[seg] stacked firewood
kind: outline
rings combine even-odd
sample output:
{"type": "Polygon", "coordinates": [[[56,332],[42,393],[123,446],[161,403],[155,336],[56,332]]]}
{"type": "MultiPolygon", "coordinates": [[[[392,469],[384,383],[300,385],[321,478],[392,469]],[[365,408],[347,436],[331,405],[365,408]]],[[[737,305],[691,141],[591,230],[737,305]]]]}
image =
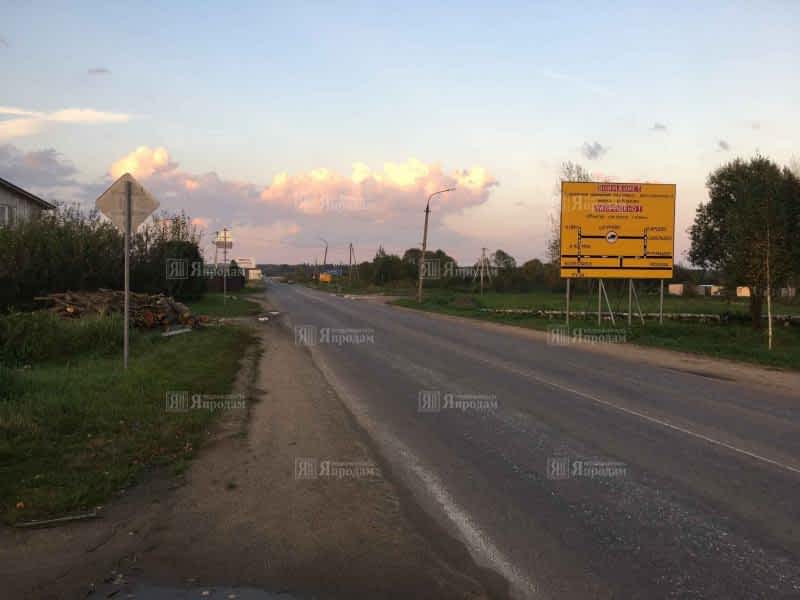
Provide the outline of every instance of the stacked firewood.
{"type": "MultiPolygon", "coordinates": [[[[193,314],[186,305],[162,294],[153,295],[131,292],[129,297],[130,309],[130,319],[133,326],[146,329],[159,328],[167,329],[173,326],[197,327],[204,320],[193,314]]],[[[115,313],[124,313],[124,291],[101,289],[91,292],[72,292],[54,293],[35,298],[52,312],[66,318],[78,318],[88,315],[109,315],[115,313]]]]}

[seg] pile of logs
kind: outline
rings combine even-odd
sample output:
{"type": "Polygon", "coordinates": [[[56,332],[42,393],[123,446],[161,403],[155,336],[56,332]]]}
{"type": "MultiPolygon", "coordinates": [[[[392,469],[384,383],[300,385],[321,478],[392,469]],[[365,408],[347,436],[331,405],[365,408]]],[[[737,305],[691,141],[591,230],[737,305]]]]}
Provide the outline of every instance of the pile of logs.
{"type": "MultiPolygon", "coordinates": [[[[186,305],[162,294],[153,295],[131,292],[129,299],[131,324],[135,327],[150,329],[159,327],[166,329],[175,326],[197,327],[204,320],[192,314],[186,305]]],[[[48,307],[51,312],[66,318],[78,318],[88,315],[109,315],[115,313],[124,313],[124,291],[101,289],[91,292],[74,292],[54,293],[34,299],[48,307]]]]}

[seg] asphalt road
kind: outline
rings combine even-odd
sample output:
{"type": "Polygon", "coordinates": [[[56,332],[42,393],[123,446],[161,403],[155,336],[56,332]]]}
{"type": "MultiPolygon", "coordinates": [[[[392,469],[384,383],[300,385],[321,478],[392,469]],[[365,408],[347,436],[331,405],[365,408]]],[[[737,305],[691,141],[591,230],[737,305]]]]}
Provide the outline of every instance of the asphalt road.
{"type": "Polygon", "coordinates": [[[391,307],[373,301],[343,298],[294,285],[269,283],[268,295],[298,329],[295,343],[308,344],[316,361],[391,466],[392,473],[408,487],[421,507],[465,543],[479,564],[490,567],[508,579],[514,596],[524,598],[767,598],[800,597],[800,389],[796,395],[593,352],[577,346],[559,346],[513,332],[391,307]]]}

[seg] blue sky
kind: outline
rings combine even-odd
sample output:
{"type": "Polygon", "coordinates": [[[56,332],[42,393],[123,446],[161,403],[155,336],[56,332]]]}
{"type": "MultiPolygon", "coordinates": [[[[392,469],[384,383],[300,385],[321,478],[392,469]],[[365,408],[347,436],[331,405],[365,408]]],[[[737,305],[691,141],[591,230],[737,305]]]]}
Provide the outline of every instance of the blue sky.
{"type": "MultiPolygon", "coordinates": [[[[414,157],[426,165],[440,165],[445,179],[460,169],[483,168],[495,182],[441,207],[432,238],[467,262],[485,245],[504,248],[521,260],[542,255],[559,163],[578,161],[595,174],[619,180],[646,180],[678,183],[678,230],[684,230],[703,195],[706,174],[725,161],[759,151],[783,164],[800,154],[799,2],[605,3],[281,3],[47,3],[11,1],[0,5],[0,63],[4,77],[0,106],[51,114],[68,109],[89,109],[126,118],[71,118],[72,113],[27,132],[0,128],[0,140],[25,154],[51,148],[75,167],[74,182],[99,185],[108,178],[112,164],[142,146],[167,150],[172,177],[159,167],[150,175],[167,208],[184,208],[213,229],[220,226],[251,227],[252,243],[240,249],[259,258],[309,259],[305,242],[331,226],[324,214],[281,207],[274,190],[258,201],[259,192],[285,171],[296,188],[313,169],[325,168],[347,179],[356,161],[380,171],[387,162],[402,164],[414,157]],[[176,172],[188,178],[214,172],[219,180],[212,193],[253,185],[246,198],[209,197],[202,184],[187,195],[175,193],[176,172]],[[259,228],[269,228],[276,241],[258,245],[259,228]],[[585,156],[585,144],[595,145],[597,156],[585,156]]],[[[336,217],[335,239],[343,244],[356,235],[366,254],[381,240],[396,252],[419,243],[418,225],[394,210],[336,217]]],[[[444,180],[424,175],[405,192],[390,181],[374,192],[375,202],[406,203],[414,214],[425,186],[444,180]]]]}

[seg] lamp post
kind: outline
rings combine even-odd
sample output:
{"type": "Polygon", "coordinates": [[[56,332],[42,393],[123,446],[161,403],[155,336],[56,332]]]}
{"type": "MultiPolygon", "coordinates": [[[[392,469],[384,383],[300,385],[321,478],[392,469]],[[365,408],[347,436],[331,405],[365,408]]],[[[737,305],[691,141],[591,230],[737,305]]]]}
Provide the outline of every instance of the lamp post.
{"type": "Polygon", "coordinates": [[[327,263],[328,243],[324,238],[320,237],[318,237],[319,240],[323,241],[325,245],[323,262],[322,265],[322,271],[324,271],[327,263]]]}
{"type": "Polygon", "coordinates": [[[423,279],[423,272],[427,241],[427,234],[430,210],[430,202],[433,197],[444,193],[454,191],[456,188],[447,188],[433,193],[429,196],[426,204],[424,226],[422,245],[422,251],[419,262],[419,271],[418,292],[417,299],[420,304],[422,301],[423,279]]]}

